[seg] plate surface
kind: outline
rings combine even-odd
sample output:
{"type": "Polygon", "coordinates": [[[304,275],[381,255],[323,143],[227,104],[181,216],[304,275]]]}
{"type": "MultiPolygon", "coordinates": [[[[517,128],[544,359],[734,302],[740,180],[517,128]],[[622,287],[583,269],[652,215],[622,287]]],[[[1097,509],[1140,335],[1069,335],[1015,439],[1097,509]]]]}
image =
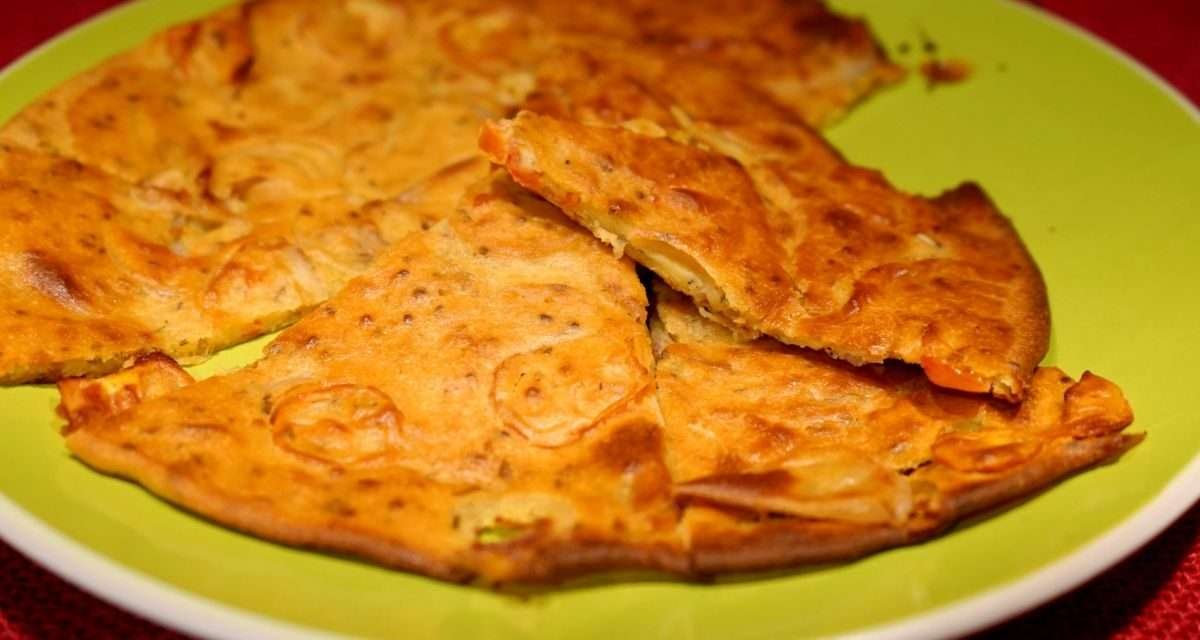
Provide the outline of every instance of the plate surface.
{"type": "MultiPolygon", "coordinates": [[[[1118,464],[1088,472],[1002,513],[961,526],[950,535],[919,546],[885,552],[855,563],[695,585],[663,581],[590,580],[522,599],[441,583],[320,554],[297,551],[228,531],[163,503],[133,485],[93,473],[68,455],[57,433],[56,394],[49,386],[0,389],[0,449],[8,452],[0,469],[0,534],[33,558],[106,599],[164,623],[204,635],[234,636],[333,633],[368,636],[503,638],[552,637],[774,638],[848,633],[924,637],[964,632],[1019,612],[1098,573],[1166,526],[1200,494],[1200,417],[1186,404],[1195,394],[1191,366],[1200,359],[1200,252],[1200,179],[1200,115],[1148,74],[1081,33],[1022,6],[996,0],[838,0],[838,9],[866,15],[896,59],[911,67],[923,60],[922,33],[935,41],[940,57],[967,60],[975,70],[965,83],[928,90],[916,72],[904,85],[875,96],[830,135],[854,162],[882,168],[898,186],[930,194],[968,178],[980,182],[1014,221],[1041,266],[1050,289],[1055,328],[1048,361],[1078,376],[1086,367],[1120,383],[1137,413],[1135,428],[1151,436],[1118,464]]],[[[49,43],[0,75],[0,121],[46,89],[169,24],[202,14],[226,2],[146,0],[119,8],[49,43]]],[[[229,369],[256,357],[262,340],[223,353],[197,370],[204,374],[229,369]]]]}

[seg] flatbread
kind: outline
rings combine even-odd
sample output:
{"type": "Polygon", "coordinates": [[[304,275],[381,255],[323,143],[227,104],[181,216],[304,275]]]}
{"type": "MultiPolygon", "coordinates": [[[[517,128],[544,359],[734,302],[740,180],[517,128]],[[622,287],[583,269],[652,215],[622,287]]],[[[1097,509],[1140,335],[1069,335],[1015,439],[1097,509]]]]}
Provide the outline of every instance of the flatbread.
{"type": "Polygon", "coordinates": [[[404,199],[368,202],[355,208],[339,197],[313,199],[294,211],[265,206],[253,212],[235,212],[205,198],[154,187],[134,185],[69,159],[0,145],[0,217],[5,231],[0,236],[0,292],[0,329],[8,338],[0,348],[0,383],[10,384],[100,373],[118,368],[130,356],[161,351],[182,359],[200,360],[220,349],[287,325],[328,297],[365,268],[390,243],[432,222],[427,218],[450,190],[461,192],[463,181],[482,175],[487,165],[478,158],[449,168],[416,185],[404,199]]]}
{"type": "Polygon", "coordinates": [[[815,2],[766,2],[747,12],[719,2],[660,7],[634,0],[600,6],[526,0],[492,3],[263,0],[170,31],[65,85],[0,131],[0,215],[5,215],[2,327],[19,337],[0,352],[3,381],[38,379],[127,368],[102,378],[60,381],[67,446],[78,458],[217,522],[275,541],[346,554],[449,581],[552,582],[585,572],[645,568],[689,577],[843,559],[929,537],[963,517],[1033,492],[1090,465],[1113,458],[1141,440],[1121,432],[1133,417],[1117,386],[1089,373],[1076,382],[1054,368],[1036,369],[1047,321],[1040,277],[1009,225],[973,186],[930,201],[898,193],[877,175],[848,165],[804,124],[826,122],[894,74],[860,23],[835,16],[815,2]],[[168,355],[195,356],[294,321],[251,367],[196,382],[168,355]],[[645,291],[630,260],[614,254],[571,219],[649,265],[707,309],[661,285],[648,331],[645,291]],[[487,128],[482,148],[511,172],[488,172],[473,144],[474,125],[519,103],[539,112],[487,128]],[[906,357],[926,370],[894,363],[861,367],[757,336],[761,332],[829,350],[854,363],[906,357]],[[935,388],[938,384],[1019,399],[1021,404],[935,388]]]}
{"type": "Polygon", "coordinates": [[[382,564],[449,580],[538,581],[599,569],[644,567],[686,573],[655,406],[645,292],[630,261],[619,259],[551,207],[503,178],[474,190],[450,220],[395,244],[372,270],[271,342],[262,361],[240,371],[191,384],[156,358],[101,380],[63,381],[63,410],[70,420],[66,440],[73,453],[100,470],[134,479],[157,494],[219,522],[280,542],[354,554],[382,564]]]}
{"type": "Polygon", "coordinates": [[[69,448],[99,470],[134,479],[165,498],[229,526],[284,543],[353,554],[381,564],[453,581],[554,582],[583,572],[649,568],[688,577],[843,560],[931,537],[964,517],[1034,493],[1074,472],[1116,457],[1142,439],[1121,432],[1133,417],[1117,386],[1087,372],[1077,383],[1054,368],[1038,369],[1023,405],[937,389],[916,368],[898,364],[861,368],[763,338],[748,341],[701,317],[686,298],[660,286],[652,323],[657,353],[656,371],[644,322],[642,290],[628,261],[616,259],[548,207],[500,181],[476,192],[469,207],[446,224],[400,242],[378,266],[268,346],[265,359],[245,370],[195,383],[164,356],[147,357],[111,377],[60,382],[69,448]]]}
{"type": "MultiPolygon", "coordinates": [[[[767,334],[789,344],[824,350],[854,364],[900,360],[921,365],[932,381],[942,386],[1018,400],[1048,346],[1049,308],[1041,275],[1010,222],[998,212],[979,187],[968,183],[932,199],[903,194],[876,172],[852,166],[799,121],[754,119],[696,94],[719,80],[697,78],[693,89],[665,85],[643,90],[642,71],[628,71],[623,86],[642,100],[623,99],[635,112],[598,108],[599,91],[579,82],[537,90],[529,105],[552,115],[524,112],[513,119],[487,124],[480,145],[521,184],[562,207],[567,214],[698,301],[704,312],[736,327],[767,334]]],[[[768,118],[773,109],[768,103],[756,111],[768,118]]],[[[614,87],[611,75],[598,86],[614,87]]]]}
{"type": "Polygon", "coordinates": [[[236,210],[339,196],[352,206],[395,196],[439,168],[475,155],[471,145],[480,117],[503,112],[506,106],[490,85],[466,79],[441,53],[436,41],[437,18],[415,20],[401,5],[375,0],[264,0],[231,6],[199,20],[174,27],[68,81],[24,109],[0,130],[0,141],[69,158],[133,183],[208,197],[236,210]]]}
{"type": "Polygon", "coordinates": [[[342,552],[447,580],[549,582],[584,572],[643,567],[687,576],[842,559],[927,537],[963,516],[1037,490],[1073,471],[1115,456],[1139,440],[1119,433],[1132,417],[1116,386],[1088,373],[1077,384],[1054,369],[1040,369],[1022,406],[932,388],[918,370],[897,365],[865,370],[761,338],[751,343],[704,319],[680,296],[660,287],[654,328],[660,350],[656,373],[644,309],[644,291],[629,260],[618,259],[554,209],[500,177],[474,190],[449,221],[396,243],[371,271],[272,342],[261,361],[240,371],[194,383],[164,356],[148,357],[112,377],[61,382],[70,450],[99,470],[132,478],[165,498],[225,524],[280,542],[342,552]]]}
{"type": "Polygon", "coordinates": [[[753,76],[794,99],[813,120],[828,121],[875,88],[899,77],[860,22],[832,15],[819,3],[766,3],[758,13],[713,4],[658,9],[632,0],[605,6],[553,1],[260,0],[230,7],[198,20],[171,28],[57,87],[0,128],[0,258],[8,265],[0,274],[0,326],[18,339],[0,349],[0,385],[110,372],[131,356],[158,351],[194,361],[226,346],[286,326],[362,272],[383,248],[417,227],[433,225],[486,170],[475,144],[480,121],[509,114],[530,90],[535,66],[569,43],[584,47],[623,41],[652,58],[672,59],[707,41],[706,63],[742,67],[755,66],[767,47],[785,47],[792,55],[753,76]],[[773,17],[794,21],[797,30],[748,38],[738,34],[773,17]]]}
{"type": "Polygon", "coordinates": [[[486,77],[514,79],[514,72],[528,74],[530,70],[579,50],[603,54],[632,52],[655,64],[679,64],[718,69],[740,79],[755,90],[769,96],[795,116],[816,126],[825,126],[842,117],[849,108],[876,89],[897,82],[905,72],[887,58],[863,20],[833,13],[821,0],[767,0],[753,3],[707,0],[692,2],[659,2],[655,0],[622,0],[600,3],[553,0],[462,0],[449,3],[452,11],[463,11],[442,30],[442,43],[449,55],[460,64],[486,77]]]}
{"type": "Polygon", "coordinates": [[[0,130],[0,254],[7,267],[0,276],[0,324],[13,339],[0,348],[0,383],[20,383],[112,371],[130,356],[158,351],[191,361],[293,322],[364,270],[384,247],[450,211],[465,187],[487,173],[473,144],[481,117],[504,113],[488,90],[449,78],[431,80],[421,75],[448,66],[432,39],[408,28],[401,7],[381,2],[268,0],[225,9],[201,20],[175,27],[71,80],[27,108],[0,130]]]}
{"type": "Polygon", "coordinates": [[[701,316],[690,300],[657,282],[653,324],[658,355],[656,381],[664,422],[665,443],[676,494],[684,506],[683,534],[688,541],[693,571],[700,573],[767,568],[856,557],[878,549],[918,541],[942,531],[961,518],[1038,491],[1069,474],[1118,455],[1143,438],[1121,433],[1133,416],[1117,386],[1089,372],[1076,382],[1056,368],[1041,368],[1033,375],[1026,400],[1018,407],[1002,401],[937,388],[928,383],[918,368],[897,364],[855,367],[816,352],[786,346],[768,338],[748,340],[701,316]]]}

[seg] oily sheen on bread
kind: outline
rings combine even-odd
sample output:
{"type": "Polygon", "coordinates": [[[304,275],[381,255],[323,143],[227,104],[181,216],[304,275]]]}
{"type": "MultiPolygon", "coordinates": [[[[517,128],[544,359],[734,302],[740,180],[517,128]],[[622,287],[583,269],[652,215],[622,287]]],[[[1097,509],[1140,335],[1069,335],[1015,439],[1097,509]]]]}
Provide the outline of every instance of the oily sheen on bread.
{"type": "Polygon", "coordinates": [[[135,480],[160,496],[229,526],[284,543],[353,554],[385,565],[452,581],[545,582],[588,572],[638,568],[689,576],[836,560],[929,537],[963,516],[1033,492],[1078,469],[1111,458],[1139,440],[1119,433],[1132,417],[1117,387],[1093,375],[1075,382],[1053,369],[1040,370],[1023,405],[936,389],[910,366],[863,369],[761,338],[751,343],[702,318],[685,298],[659,290],[655,326],[657,365],[646,325],[645,292],[632,267],[546,204],[500,176],[474,189],[448,221],[398,242],[375,267],[268,345],[264,359],[240,371],[194,383],[165,357],[147,357],[106,378],[60,382],[70,450],[94,468],[135,480]]]}
{"type": "Polygon", "coordinates": [[[62,386],[70,449],[91,466],[138,481],[159,495],[219,522],[277,541],[358,555],[386,565],[450,580],[539,581],[596,569],[640,567],[686,572],[654,401],[653,359],[645,324],[646,298],[631,261],[621,260],[553,208],[502,178],[473,190],[450,220],[397,243],[370,271],[270,343],[262,360],[240,371],[191,384],[155,359],[96,381],[65,381],[62,386]]]}
{"type": "Polygon", "coordinates": [[[579,574],[640,568],[690,578],[842,560],[930,538],[968,516],[1040,491],[1071,474],[1119,456],[1143,438],[1124,433],[1133,415],[1119,387],[1102,377],[1037,366],[1046,349],[1050,320],[1041,276],[1010,223],[972,183],[930,199],[902,193],[877,173],[848,163],[813,130],[899,75],[859,20],[836,15],[817,0],[568,3],[560,0],[257,0],[169,30],[66,83],[0,128],[0,328],[13,338],[0,347],[0,382],[58,379],[66,445],[76,457],[212,521],[285,544],[344,554],[444,580],[487,584],[556,582],[579,574]],[[291,323],[254,364],[197,381],[179,363],[291,323]]]}
{"type": "Polygon", "coordinates": [[[688,60],[651,58],[636,50],[572,51],[542,64],[523,108],[536,114],[485,128],[481,141],[495,162],[505,163],[522,184],[552,199],[570,215],[656,271],[674,287],[693,296],[711,317],[791,343],[821,349],[854,363],[899,359],[920,364],[937,384],[1016,399],[1048,346],[1049,314],[1042,276],[1009,222],[974,184],[965,184],[933,200],[900,193],[877,172],[853,166],[778,100],[723,69],[688,60]]]}
{"type": "Polygon", "coordinates": [[[659,2],[655,0],[620,0],[600,3],[568,2],[561,0],[460,0],[444,4],[454,16],[442,32],[444,49],[461,65],[485,77],[499,78],[516,70],[524,74],[579,50],[603,54],[630,52],[653,64],[680,64],[717,69],[770,97],[795,116],[818,127],[829,124],[843,116],[848,108],[876,89],[902,78],[903,70],[888,60],[864,21],[834,13],[821,0],[766,0],[752,3],[709,0],[690,2],[659,2]]]}
{"type": "Polygon", "coordinates": [[[856,364],[900,360],[921,365],[935,384],[1017,400],[1048,346],[1049,310],[1041,275],[1014,229],[977,186],[968,183],[931,200],[900,193],[877,172],[851,166],[802,123],[739,122],[729,129],[692,119],[679,103],[663,104],[651,96],[644,111],[653,116],[610,124],[592,124],[529,112],[485,126],[480,142],[494,162],[504,165],[516,181],[562,207],[568,215],[654,271],[672,287],[693,297],[705,312],[741,329],[765,333],[787,343],[817,349],[856,364]],[[675,120],[675,124],[654,121],[654,114],[675,120]]]}
{"type": "Polygon", "coordinates": [[[701,56],[710,65],[744,70],[761,87],[779,94],[803,117],[827,123],[873,89],[899,77],[860,21],[834,15],[819,2],[767,2],[751,13],[719,3],[653,5],[632,0],[603,4],[527,1],[257,0],[232,6],[196,21],[176,26],[62,84],[0,127],[0,219],[6,230],[0,252],[8,266],[0,276],[0,287],[10,294],[0,304],[0,323],[23,338],[0,350],[0,383],[16,383],[111,371],[128,357],[158,351],[190,360],[291,323],[362,271],[383,248],[418,226],[428,226],[453,207],[465,186],[485,174],[474,142],[482,119],[507,115],[526,96],[537,64],[568,44],[636,49],[655,59],[701,56]],[[74,183],[75,175],[87,175],[85,187],[74,183]],[[792,27],[767,29],[783,20],[792,27]]]}
{"type": "Polygon", "coordinates": [[[384,247],[450,210],[464,187],[486,173],[473,147],[480,116],[504,112],[489,91],[464,88],[453,80],[428,81],[420,72],[444,63],[431,41],[409,33],[400,8],[390,3],[269,0],[229,8],[195,22],[177,26],[69,81],[25,109],[0,130],[0,253],[7,264],[0,285],[8,294],[0,305],[0,319],[9,335],[23,336],[0,349],[0,383],[16,383],[112,371],[130,356],[158,351],[194,360],[292,322],[365,269],[384,247]]]}
{"type": "Polygon", "coordinates": [[[477,159],[450,168],[416,185],[404,201],[374,201],[355,208],[339,197],[314,199],[296,210],[263,208],[255,222],[204,197],[128,182],[61,156],[0,145],[0,254],[6,267],[0,273],[0,329],[8,337],[0,347],[0,383],[17,383],[99,373],[117,368],[129,357],[163,351],[181,359],[201,359],[222,348],[280,328],[337,291],[351,277],[367,267],[384,246],[423,226],[447,190],[460,191],[466,177],[481,175],[486,165],[477,159]]]}
{"type": "Polygon", "coordinates": [[[941,389],[930,384],[916,367],[895,364],[855,367],[816,352],[786,346],[768,338],[750,340],[702,317],[688,298],[658,283],[655,288],[653,327],[657,357],[656,379],[668,456],[693,570],[700,573],[766,568],[855,557],[880,548],[915,542],[942,531],[963,517],[1036,492],[1070,474],[1116,456],[1139,442],[1143,436],[1122,434],[1133,416],[1117,386],[1088,372],[1077,382],[1055,368],[1037,369],[1022,405],[941,389]]]}

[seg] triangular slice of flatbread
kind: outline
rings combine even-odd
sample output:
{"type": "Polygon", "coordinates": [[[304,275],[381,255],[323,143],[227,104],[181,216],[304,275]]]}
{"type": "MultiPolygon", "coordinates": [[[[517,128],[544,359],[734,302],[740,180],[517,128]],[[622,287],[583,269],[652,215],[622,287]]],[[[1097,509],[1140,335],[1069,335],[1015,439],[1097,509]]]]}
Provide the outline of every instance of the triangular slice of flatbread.
{"type": "Polygon", "coordinates": [[[154,492],[209,518],[272,540],[358,555],[386,565],[451,580],[539,581],[591,570],[644,567],[686,573],[655,402],[645,292],[630,261],[615,259],[603,245],[500,173],[498,179],[474,190],[447,222],[398,243],[370,271],[270,343],[262,360],[245,369],[188,385],[186,377],[156,357],[107,378],[62,382],[70,450],[96,469],[137,480],[154,492]]]}
{"type": "Polygon", "coordinates": [[[880,548],[913,542],[936,534],[963,517],[1035,492],[1074,472],[1116,456],[1139,442],[1143,436],[1122,434],[1133,415],[1117,386],[1088,372],[1077,382],[1056,368],[1037,369],[1021,406],[932,387],[915,367],[897,364],[854,367],[821,354],[783,345],[766,337],[752,341],[700,316],[690,300],[658,282],[652,324],[658,357],[656,378],[676,496],[684,506],[683,526],[697,573],[764,568],[855,557],[880,548]]]}
{"type": "Polygon", "coordinates": [[[674,288],[694,298],[707,313],[741,329],[762,332],[790,344],[820,349],[857,364],[897,359],[919,364],[938,385],[1017,400],[1048,346],[1049,309],[1041,274],[1012,226],[976,185],[966,184],[931,200],[905,194],[892,187],[879,173],[849,165],[814,132],[746,90],[730,97],[738,107],[729,110],[703,92],[738,86],[702,69],[682,80],[668,68],[592,59],[581,64],[593,74],[588,81],[548,72],[527,104],[548,116],[529,112],[485,126],[480,143],[494,161],[505,166],[517,182],[549,199],[596,234],[656,272],[674,288]],[[749,112],[742,103],[761,105],[749,112]]]}
{"type": "Polygon", "coordinates": [[[403,198],[374,201],[356,207],[340,196],[263,207],[252,212],[235,212],[208,199],[148,186],[140,186],[59,156],[0,145],[0,220],[6,231],[0,238],[0,295],[0,329],[7,338],[0,348],[0,384],[55,380],[65,376],[94,375],[116,370],[129,356],[162,351],[182,360],[200,360],[219,350],[291,323],[341,288],[349,279],[365,270],[387,245],[437,220],[454,200],[447,195],[486,174],[488,164],[480,157],[446,167],[414,185],[403,198]]]}
{"type": "Polygon", "coordinates": [[[489,89],[449,74],[434,80],[425,71],[447,66],[428,23],[412,24],[404,8],[385,2],[267,0],[225,8],[201,19],[173,27],[67,81],[28,106],[0,128],[0,258],[6,266],[0,274],[0,329],[13,338],[0,348],[0,385],[112,372],[129,356],[158,351],[193,360],[293,322],[365,270],[386,245],[451,211],[464,186],[486,175],[487,165],[474,146],[480,120],[507,111],[489,89]]]}
{"type": "Polygon", "coordinates": [[[684,64],[717,69],[738,78],[756,91],[770,96],[789,112],[815,126],[826,126],[843,116],[849,108],[876,89],[901,79],[904,69],[888,60],[863,19],[835,13],[821,0],[762,0],[752,3],[711,0],[664,2],[653,0],[618,0],[607,2],[564,2],[560,0],[458,0],[430,3],[451,12],[464,12],[449,21],[441,36],[446,54],[461,67],[474,70],[485,77],[500,78],[517,70],[527,73],[531,68],[562,58],[565,49],[608,53],[633,52],[652,64],[684,64]]]}

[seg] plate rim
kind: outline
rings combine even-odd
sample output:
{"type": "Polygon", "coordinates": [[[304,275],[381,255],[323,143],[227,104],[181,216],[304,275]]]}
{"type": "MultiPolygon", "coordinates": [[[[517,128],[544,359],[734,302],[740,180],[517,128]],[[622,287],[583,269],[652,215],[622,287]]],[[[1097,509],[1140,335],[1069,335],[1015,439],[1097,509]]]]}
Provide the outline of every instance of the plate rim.
{"type": "MultiPolygon", "coordinates": [[[[0,491],[0,538],[29,559],[67,582],[109,604],[153,622],[195,636],[217,638],[264,637],[323,640],[348,637],[246,611],[235,606],[181,589],[117,562],[76,541],[32,515],[0,491]]],[[[1020,615],[1078,587],[1133,554],[1178,520],[1200,497],[1200,450],[1161,490],[1135,512],[1088,543],[1026,575],[934,609],[840,635],[857,640],[886,640],[959,636],[982,630],[1020,615]]],[[[1015,0],[1003,0],[998,4],[1022,11],[1125,65],[1171,100],[1200,125],[1200,109],[1176,88],[1148,67],[1106,40],[1052,13],[1015,0]]],[[[115,19],[146,0],[135,0],[110,7],[52,36],[0,69],[0,81],[48,49],[89,26],[115,19]]]]}

